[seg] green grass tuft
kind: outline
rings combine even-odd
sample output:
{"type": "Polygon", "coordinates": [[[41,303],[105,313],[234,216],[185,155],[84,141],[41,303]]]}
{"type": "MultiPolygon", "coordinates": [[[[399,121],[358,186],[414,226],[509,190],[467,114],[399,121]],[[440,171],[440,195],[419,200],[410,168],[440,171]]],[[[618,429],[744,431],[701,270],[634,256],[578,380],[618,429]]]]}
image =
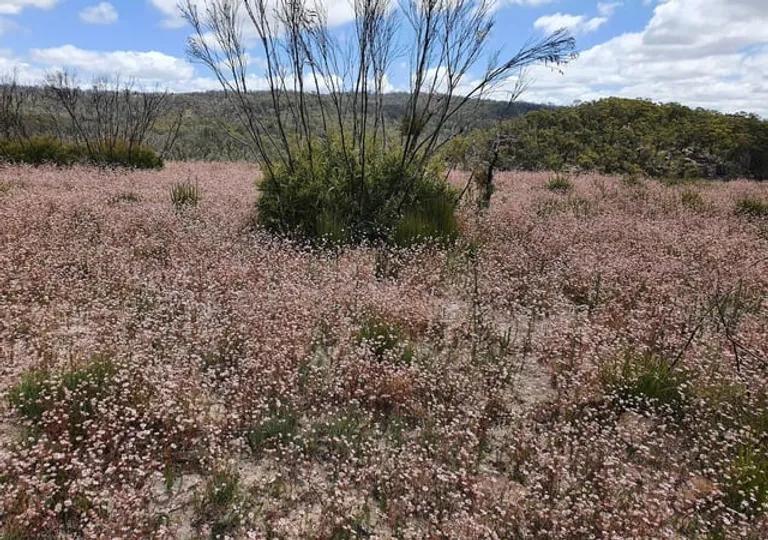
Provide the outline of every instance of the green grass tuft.
{"type": "Polygon", "coordinates": [[[82,411],[89,408],[92,400],[104,394],[116,370],[114,365],[109,357],[98,355],[93,357],[88,364],[80,368],[71,370],[59,375],[45,369],[35,369],[22,376],[21,382],[10,390],[8,399],[12,408],[25,418],[33,422],[39,422],[44,414],[56,401],[61,399],[65,396],[77,396],[77,400],[71,406],[82,411]]]}
{"type": "Polygon", "coordinates": [[[728,507],[737,512],[750,516],[762,514],[768,509],[768,456],[763,448],[757,448],[749,446],[742,447],[731,465],[725,490],[725,502],[728,507]]]}
{"type": "Polygon", "coordinates": [[[679,411],[686,400],[686,390],[687,376],[673,365],[666,359],[657,355],[648,353],[640,354],[633,351],[628,351],[616,362],[604,368],[601,373],[602,381],[608,392],[614,395],[618,403],[623,406],[646,408],[662,408],[671,411],[679,411]]]}
{"type": "Polygon", "coordinates": [[[570,192],[573,188],[573,184],[565,175],[557,174],[549,179],[546,185],[547,189],[554,192],[565,193],[570,192]]]}
{"type": "Polygon", "coordinates": [[[764,218],[768,217],[768,201],[752,196],[747,196],[738,200],[736,204],[736,210],[737,214],[752,218],[764,218]]]}
{"type": "Polygon", "coordinates": [[[277,447],[282,443],[288,442],[293,439],[299,428],[299,418],[293,410],[288,408],[279,408],[271,413],[271,415],[257,426],[249,430],[246,434],[246,439],[249,446],[254,453],[259,453],[266,449],[273,449],[277,447]]]}
{"type": "Polygon", "coordinates": [[[405,331],[399,326],[391,323],[379,317],[372,316],[365,319],[355,337],[358,344],[365,344],[378,360],[382,361],[394,356],[398,362],[408,365],[414,360],[414,350],[408,342],[405,331]]]}
{"type": "Polygon", "coordinates": [[[171,188],[170,193],[171,202],[177,211],[180,211],[192,207],[197,207],[202,198],[202,191],[197,184],[194,184],[188,181],[175,183],[171,188]]]}
{"type": "Polygon", "coordinates": [[[198,528],[205,524],[209,526],[211,540],[217,540],[232,537],[242,523],[246,504],[246,499],[242,489],[240,478],[238,472],[225,469],[221,469],[214,472],[206,484],[203,491],[196,499],[196,513],[195,524],[198,528]]]}
{"type": "Polygon", "coordinates": [[[700,193],[691,189],[685,189],[681,194],[680,198],[682,205],[691,210],[695,211],[699,211],[703,210],[706,206],[705,202],[703,198],[700,193]]]}

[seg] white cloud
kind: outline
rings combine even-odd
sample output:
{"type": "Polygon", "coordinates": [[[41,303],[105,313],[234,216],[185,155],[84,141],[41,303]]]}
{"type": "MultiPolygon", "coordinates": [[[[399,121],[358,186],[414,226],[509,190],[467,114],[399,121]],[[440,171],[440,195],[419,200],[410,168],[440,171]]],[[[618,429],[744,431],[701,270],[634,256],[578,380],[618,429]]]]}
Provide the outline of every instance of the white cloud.
{"type": "Polygon", "coordinates": [[[83,9],[79,14],[81,20],[90,24],[112,24],[118,20],[118,12],[112,4],[108,2],[100,2],[100,3],[83,9]]]}
{"type": "Polygon", "coordinates": [[[184,26],[185,22],[180,13],[177,0],[151,0],[151,2],[155,8],[165,15],[163,25],[169,28],[179,28],[184,26]]]}
{"type": "Polygon", "coordinates": [[[559,13],[539,17],[534,23],[534,27],[548,33],[552,33],[560,29],[565,28],[575,35],[587,34],[596,30],[608,21],[608,18],[603,16],[590,18],[583,15],[575,15],[559,13]]]}
{"type": "MultiPolygon", "coordinates": [[[[80,84],[88,86],[94,77],[119,75],[121,78],[135,80],[139,88],[151,88],[155,86],[175,92],[222,90],[218,80],[212,77],[199,77],[191,65],[183,59],[155,51],[95,51],[81,49],[72,45],[65,45],[60,47],[43,49],[32,49],[29,54],[30,64],[12,56],[10,52],[0,50],[0,73],[18,72],[19,80],[35,84],[42,82],[46,73],[62,69],[74,70],[80,84]]],[[[266,79],[258,75],[249,75],[246,82],[251,90],[263,90],[268,88],[266,79]]]]}
{"type": "Polygon", "coordinates": [[[597,7],[598,14],[603,17],[610,17],[613,15],[617,8],[623,5],[623,2],[617,1],[612,2],[598,2],[597,7]]]}
{"type": "Polygon", "coordinates": [[[590,100],[613,95],[646,98],[658,101],[672,101],[730,112],[745,110],[768,116],[768,81],[765,76],[768,71],[768,11],[764,0],[666,0],[655,7],[653,16],[643,31],[620,35],[582,52],[579,58],[565,69],[564,76],[541,67],[532,70],[530,91],[524,96],[527,100],[567,104],[575,100],[590,100]]]}
{"type": "Polygon", "coordinates": [[[149,84],[154,83],[164,84],[192,79],[194,75],[194,68],[182,59],[155,51],[140,52],[136,51],[116,51],[106,52],[81,49],[72,45],[65,45],[60,47],[30,50],[30,56],[33,61],[50,69],[73,69],[85,76],[118,74],[124,77],[134,78],[141,83],[149,84]]]}
{"type": "Polygon", "coordinates": [[[58,0],[0,0],[0,14],[7,15],[14,15],[19,13],[24,9],[28,7],[33,7],[43,9],[49,9],[55,6],[58,2],[58,0]]]}
{"type": "Polygon", "coordinates": [[[12,51],[5,49],[0,49],[0,77],[5,76],[14,75],[18,81],[24,84],[38,84],[43,80],[44,72],[37,67],[23,61],[19,58],[13,55],[12,51]]]}
{"type": "Polygon", "coordinates": [[[593,17],[582,15],[567,14],[559,12],[552,14],[539,17],[534,23],[534,28],[544,31],[546,33],[552,33],[563,28],[568,30],[575,36],[587,34],[595,31],[605,24],[611,18],[618,7],[623,3],[619,1],[601,1],[597,3],[597,16],[593,17]]]}

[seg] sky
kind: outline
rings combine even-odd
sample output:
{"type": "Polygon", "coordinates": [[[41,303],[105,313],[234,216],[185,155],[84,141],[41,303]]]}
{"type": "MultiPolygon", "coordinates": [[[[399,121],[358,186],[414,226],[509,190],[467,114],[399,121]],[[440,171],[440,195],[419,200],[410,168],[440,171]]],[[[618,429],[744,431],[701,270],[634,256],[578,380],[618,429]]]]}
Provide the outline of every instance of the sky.
{"type": "MultiPolygon", "coordinates": [[[[495,25],[489,49],[512,52],[527,40],[566,26],[576,38],[579,57],[560,71],[542,67],[528,71],[528,88],[521,100],[565,105],[612,96],[649,99],[661,102],[675,102],[727,112],[749,111],[768,118],[768,0],[495,0],[495,25]]],[[[142,86],[161,86],[172,91],[218,90],[218,82],[202,67],[187,60],[185,46],[190,31],[176,10],[177,0],[0,0],[0,74],[16,71],[20,80],[33,83],[43,81],[45,73],[64,68],[76,71],[81,80],[119,72],[121,76],[136,79],[142,86]]],[[[343,32],[351,20],[350,0],[323,0],[336,31],[343,32]]],[[[407,90],[407,72],[402,68],[390,78],[393,90],[407,90]]]]}

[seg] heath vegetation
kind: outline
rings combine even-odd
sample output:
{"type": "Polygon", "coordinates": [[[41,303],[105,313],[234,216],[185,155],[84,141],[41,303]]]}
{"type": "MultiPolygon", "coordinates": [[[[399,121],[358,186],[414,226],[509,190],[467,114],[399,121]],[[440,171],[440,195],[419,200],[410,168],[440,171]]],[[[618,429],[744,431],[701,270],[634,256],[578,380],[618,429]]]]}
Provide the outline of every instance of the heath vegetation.
{"type": "MultiPolygon", "coordinates": [[[[568,109],[545,108],[468,135],[471,119],[482,106],[505,116],[481,98],[514,80],[513,100],[525,86],[524,68],[540,64],[558,67],[573,59],[574,41],[564,29],[542,37],[505,56],[487,51],[496,3],[478,0],[356,0],[349,33],[330,31],[327,14],[300,1],[188,0],[178,6],[191,29],[188,56],[212,72],[224,90],[218,133],[254,162],[166,162],[180,140],[203,153],[212,149],[186,138],[190,99],[135,87],[116,78],[96,80],[87,90],[67,71],[50,74],[43,88],[20,87],[12,77],[0,86],[0,526],[2,540],[22,538],[457,538],[768,538],[768,185],[754,181],[765,175],[765,123],[755,117],[722,115],[637,101],[609,100],[568,109]],[[394,114],[386,84],[395,60],[409,64],[409,89],[394,114]],[[247,49],[256,40],[264,62],[252,62],[247,49]],[[715,184],[699,177],[741,178],[715,184]],[[516,166],[543,172],[499,172],[516,166]],[[268,90],[254,93],[254,79],[268,90]]],[[[216,139],[206,123],[199,139],[216,139]]]]}
{"type": "MultiPolygon", "coordinates": [[[[762,538],[768,530],[768,369],[768,265],[763,220],[735,211],[740,201],[768,198],[765,185],[744,181],[694,186],[706,204],[705,213],[681,203],[682,188],[647,179],[637,186],[614,177],[571,174],[567,194],[549,192],[550,173],[498,173],[490,206],[478,214],[474,191],[457,208],[457,240],[443,245],[310,247],[250,227],[257,197],[249,164],[169,164],[162,170],[115,173],[97,168],[8,167],[2,172],[15,183],[0,199],[4,219],[0,247],[0,377],[0,510],[5,538],[103,537],[452,538],[575,538],[579,537],[762,538]],[[192,216],[178,213],[168,196],[180,178],[192,178],[205,197],[192,216]],[[395,271],[381,273],[382,256],[395,271]]],[[[451,176],[452,189],[463,190],[468,174],[451,176]]]]}

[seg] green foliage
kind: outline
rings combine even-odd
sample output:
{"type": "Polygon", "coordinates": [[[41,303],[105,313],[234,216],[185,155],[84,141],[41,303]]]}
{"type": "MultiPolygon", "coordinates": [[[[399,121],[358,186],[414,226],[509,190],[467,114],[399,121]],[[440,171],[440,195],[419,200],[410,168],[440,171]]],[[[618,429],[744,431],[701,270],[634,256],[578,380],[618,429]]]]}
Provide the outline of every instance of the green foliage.
{"type": "Polygon", "coordinates": [[[258,453],[266,449],[276,448],[279,444],[290,441],[299,429],[299,418],[293,410],[285,407],[281,407],[273,411],[270,416],[263,421],[257,426],[249,430],[246,434],[246,439],[251,449],[254,453],[258,453]]]}
{"type": "Polygon", "coordinates": [[[28,140],[19,141],[11,140],[0,140],[0,161],[15,163],[24,163],[38,166],[45,164],[64,166],[70,166],[76,164],[88,164],[107,167],[119,167],[143,169],[162,168],[163,160],[151,148],[139,147],[130,148],[122,144],[116,144],[112,147],[102,147],[89,150],[85,146],[65,143],[53,138],[43,137],[36,137],[28,140]]]}
{"type": "Polygon", "coordinates": [[[82,152],[74,146],[62,143],[54,139],[46,138],[36,138],[24,142],[5,140],[0,141],[0,160],[12,163],[25,163],[35,165],[52,164],[69,166],[83,160],[82,152]]]}
{"type": "Polygon", "coordinates": [[[313,424],[311,431],[311,436],[307,444],[308,453],[317,457],[324,457],[328,455],[347,457],[358,452],[365,438],[367,429],[367,423],[365,418],[359,410],[351,409],[313,424]]]}
{"type": "Polygon", "coordinates": [[[202,197],[202,192],[198,185],[194,184],[189,181],[176,183],[171,187],[170,194],[171,201],[176,210],[182,210],[186,208],[199,206],[198,205],[202,197]]]}
{"type": "Polygon", "coordinates": [[[455,213],[454,199],[448,188],[442,189],[440,185],[433,186],[421,186],[421,192],[417,203],[411,205],[396,224],[392,239],[393,244],[400,247],[406,247],[416,244],[432,242],[445,243],[451,243],[458,235],[458,228],[455,213]]]}
{"type": "Polygon", "coordinates": [[[8,396],[10,406],[21,416],[31,422],[34,427],[39,426],[46,412],[63,407],[69,422],[69,430],[73,440],[83,429],[82,423],[92,414],[95,402],[106,394],[116,372],[116,367],[109,357],[96,355],[84,366],[60,373],[44,369],[35,369],[24,374],[18,384],[10,389],[8,396]]]}
{"type": "Polygon", "coordinates": [[[545,187],[550,191],[564,193],[571,191],[573,188],[573,184],[568,178],[561,174],[557,174],[549,179],[545,187]]]}
{"type": "Polygon", "coordinates": [[[763,448],[758,448],[750,446],[746,446],[741,449],[732,463],[727,479],[727,483],[725,491],[725,502],[727,506],[737,512],[750,516],[760,514],[768,509],[768,456],[763,448]]]}
{"type": "Polygon", "coordinates": [[[399,152],[373,148],[363,164],[355,161],[357,153],[347,150],[338,142],[317,142],[311,157],[305,152],[296,152],[293,172],[279,167],[267,173],[260,185],[261,195],[258,204],[258,222],[271,232],[314,242],[334,244],[383,240],[400,247],[427,241],[450,242],[458,235],[458,227],[454,212],[455,194],[436,171],[421,172],[419,168],[409,164],[401,165],[399,152]]]}
{"type": "Polygon", "coordinates": [[[706,206],[703,198],[699,192],[689,189],[685,189],[680,196],[682,205],[691,210],[695,211],[699,211],[703,210],[706,206]]]}
{"type": "Polygon", "coordinates": [[[528,170],[576,168],[584,170],[594,170],[609,174],[639,174],[659,178],[717,178],[746,177],[758,179],[768,179],[768,123],[750,115],[725,115],[701,109],[694,110],[677,104],[656,104],[651,101],[610,98],[573,107],[539,110],[503,123],[499,129],[501,135],[516,142],[503,148],[499,165],[503,168],[528,170]]]}
{"type": "Polygon", "coordinates": [[[368,347],[376,358],[381,361],[391,358],[393,354],[399,363],[409,364],[413,361],[414,353],[412,346],[408,344],[405,332],[400,327],[381,318],[372,316],[365,319],[355,337],[358,344],[363,344],[368,347]]]}
{"type": "Polygon", "coordinates": [[[686,399],[687,376],[666,359],[657,355],[648,353],[640,354],[633,351],[626,351],[619,360],[604,368],[601,373],[602,381],[608,392],[614,395],[620,406],[662,408],[670,411],[678,411],[686,399]]]}
{"type": "Polygon", "coordinates": [[[625,174],[619,179],[622,185],[628,188],[640,188],[644,187],[644,183],[642,178],[636,174],[625,174]]]}
{"type": "Polygon", "coordinates": [[[129,148],[126,144],[119,143],[110,148],[103,148],[95,150],[92,155],[89,156],[87,161],[100,166],[142,169],[159,169],[163,167],[163,161],[160,157],[153,149],[146,147],[137,147],[129,148]]]}
{"type": "Polygon", "coordinates": [[[222,469],[214,472],[206,484],[202,493],[196,499],[196,516],[195,525],[199,527],[207,523],[210,527],[210,539],[217,539],[230,538],[242,522],[242,514],[245,508],[246,499],[241,487],[239,473],[226,469],[222,469]]]}
{"type": "Polygon", "coordinates": [[[768,217],[768,202],[756,197],[747,196],[738,200],[736,204],[736,209],[737,213],[751,218],[761,218],[768,217]]]}
{"type": "Polygon", "coordinates": [[[51,390],[55,390],[55,385],[51,384],[49,372],[44,370],[32,370],[23,375],[20,383],[10,389],[8,396],[9,404],[15,410],[23,417],[34,422],[38,422],[42,417],[43,413],[47,410],[46,401],[52,398],[47,397],[59,393],[51,390]]]}

